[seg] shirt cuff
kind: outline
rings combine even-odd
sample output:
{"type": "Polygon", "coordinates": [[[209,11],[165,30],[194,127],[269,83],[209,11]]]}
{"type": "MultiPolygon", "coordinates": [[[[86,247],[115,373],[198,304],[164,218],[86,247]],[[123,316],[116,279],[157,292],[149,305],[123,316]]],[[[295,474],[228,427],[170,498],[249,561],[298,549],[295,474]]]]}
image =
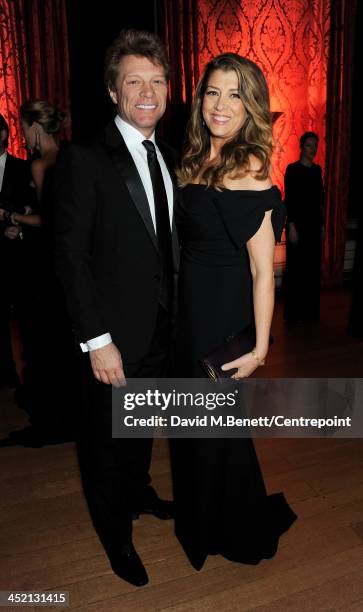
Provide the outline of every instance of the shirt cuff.
{"type": "Polygon", "coordinates": [[[84,343],[80,343],[81,349],[83,353],[102,348],[106,346],[112,342],[112,339],[110,333],[105,333],[95,338],[91,339],[84,343]]]}

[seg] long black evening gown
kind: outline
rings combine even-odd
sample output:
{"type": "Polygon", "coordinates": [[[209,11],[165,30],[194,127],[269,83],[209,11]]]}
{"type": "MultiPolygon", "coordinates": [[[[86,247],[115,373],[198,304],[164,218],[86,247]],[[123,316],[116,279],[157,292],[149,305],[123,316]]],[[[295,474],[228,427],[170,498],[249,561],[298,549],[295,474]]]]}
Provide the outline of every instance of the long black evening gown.
{"type": "MultiPolygon", "coordinates": [[[[253,320],[252,282],[246,243],[259,229],[266,211],[272,209],[272,223],[276,238],[280,237],[285,217],[279,189],[275,187],[262,191],[238,190],[217,190],[200,185],[191,184],[183,189],[182,200],[176,215],[181,244],[180,305],[176,347],[176,376],[181,377],[204,377],[199,361],[224,341],[227,336],[241,329],[253,320]]],[[[282,494],[267,495],[252,439],[217,439],[171,439],[171,454],[176,511],[175,532],[192,565],[197,569],[201,568],[208,554],[221,554],[231,560],[243,563],[255,564],[264,558],[271,558],[276,552],[280,535],[287,530],[296,518],[282,494]]]]}
{"type": "Polygon", "coordinates": [[[321,167],[315,163],[308,167],[298,161],[287,166],[285,177],[285,202],[287,210],[287,221],[295,224],[298,234],[298,244],[289,243],[287,232],[286,251],[286,269],[284,281],[285,308],[284,317],[287,322],[317,322],[320,318],[320,285],[323,217],[322,213],[323,185],[321,167]]]}
{"type": "Polygon", "coordinates": [[[62,442],[74,439],[75,422],[81,399],[81,391],[79,387],[79,365],[77,359],[70,318],[67,313],[64,293],[55,274],[53,260],[54,174],[55,166],[50,166],[44,176],[39,212],[42,218],[42,227],[25,227],[25,240],[32,265],[33,274],[28,274],[27,288],[28,316],[23,334],[26,364],[23,373],[23,383],[22,392],[19,396],[21,405],[28,413],[30,422],[33,427],[39,446],[48,443],[62,442]]]}

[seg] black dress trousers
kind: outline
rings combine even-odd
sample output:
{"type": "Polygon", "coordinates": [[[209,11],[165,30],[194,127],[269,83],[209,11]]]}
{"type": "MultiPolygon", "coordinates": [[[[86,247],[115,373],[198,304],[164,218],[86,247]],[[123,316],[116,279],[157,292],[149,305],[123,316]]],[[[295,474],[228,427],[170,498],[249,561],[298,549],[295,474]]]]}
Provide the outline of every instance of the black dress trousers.
{"type": "MultiPolygon", "coordinates": [[[[132,531],[132,513],[157,495],[150,485],[149,471],[152,451],[153,438],[137,439],[122,439],[112,438],[112,387],[96,380],[91,369],[89,355],[83,355],[84,387],[85,394],[81,418],[78,425],[78,453],[84,489],[90,512],[95,528],[110,559],[116,559],[119,548],[125,543],[130,542],[132,531]]],[[[160,305],[152,341],[148,352],[142,360],[132,364],[123,363],[126,378],[149,378],[165,376],[168,362],[171,331],[170,316],[160,305]]]]}

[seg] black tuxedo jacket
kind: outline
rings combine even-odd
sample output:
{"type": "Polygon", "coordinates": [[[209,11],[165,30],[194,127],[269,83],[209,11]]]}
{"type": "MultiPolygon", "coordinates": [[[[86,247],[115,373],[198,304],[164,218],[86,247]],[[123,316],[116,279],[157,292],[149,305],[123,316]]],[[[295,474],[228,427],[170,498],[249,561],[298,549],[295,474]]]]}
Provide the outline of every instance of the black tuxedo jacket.
{"type": "MultiPolygon", "coordinates": [[[[119,131],[112,120],[97,143],[84,147],[71,145],[58,158],[54,184],[55,192],[55,259],[57,272],[64,287],[72,320],[78,341],[84,342],[109,331],[121,353],[124,363],[132,363],[144,357],[147,352],[155,326],[159,300],[161,267],[157,243],[147,198],[138,171],[119,131]]],[[[162,143],[157,142],[172,178],[176,160],[173,150],[162,143]]],[[[178,265],[178,245],[174,224],[173,233],[173,246],[175,278],[178,265]]],[[[178,193],[174,185],[174,202],[178,193]]]]}
{"type": "Polygon", "coordinates": [[[15,211],[21,213],[26,205],[34,206],[35,190],[30,187],[31,175],[30,165],[27,161],[17,158],[8,153],[5,166],[2,187],[0,193],[0,207],[5,209],[11,212],[15,211]]]}
{"type": "MultiPolygon", "coordinates": [[[[26,205],[36,210],[37,206],[36,190],[30,185],[32,179],[30,166],[29,162],[13,156],[7,152],[7,157],[5,167],[2,186],[0,193],[0,207],[10,212],[14,212],[23,213],[26,205]]],[[[0,224],[0,259],[4,262],[8,269],[8,275],[13,276],[19,273],[19,265],[24,266],[24,261],[20,262],[24,255],[23,249],[25,241],[28,245],[28,235],[32,232],[33,228],[24,228],[23,234],[27,239],[23,241],[17,240],[10,240],[4,236],[4,232],[10,221],[2,221],[0,224]]]]}

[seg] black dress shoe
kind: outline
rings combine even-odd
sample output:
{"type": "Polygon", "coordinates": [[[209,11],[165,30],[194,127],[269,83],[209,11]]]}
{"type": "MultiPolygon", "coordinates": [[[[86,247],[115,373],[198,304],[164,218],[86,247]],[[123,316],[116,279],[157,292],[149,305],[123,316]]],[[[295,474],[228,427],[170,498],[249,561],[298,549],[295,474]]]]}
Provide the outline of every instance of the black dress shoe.
{"type": "Polygon", "coordinates": [[[131,544],[127,544],[122,547],[116,560],[114,558],[111,562],[111,566],[113,570],[119,577],[135,586],[145,586],[149,581],[147,573],[133,545],[131,544]]]}
{"type": "Polygon", "coordinates": [[[167,520],[171,519],[175,517],[174,501],[164,500],[157,497],[156,498],[146,503],[140,508],[132,512],[132,517],[134,521],[139,518],[140,514],[149,514],[153,515],[162,520],[167,520]]]}

